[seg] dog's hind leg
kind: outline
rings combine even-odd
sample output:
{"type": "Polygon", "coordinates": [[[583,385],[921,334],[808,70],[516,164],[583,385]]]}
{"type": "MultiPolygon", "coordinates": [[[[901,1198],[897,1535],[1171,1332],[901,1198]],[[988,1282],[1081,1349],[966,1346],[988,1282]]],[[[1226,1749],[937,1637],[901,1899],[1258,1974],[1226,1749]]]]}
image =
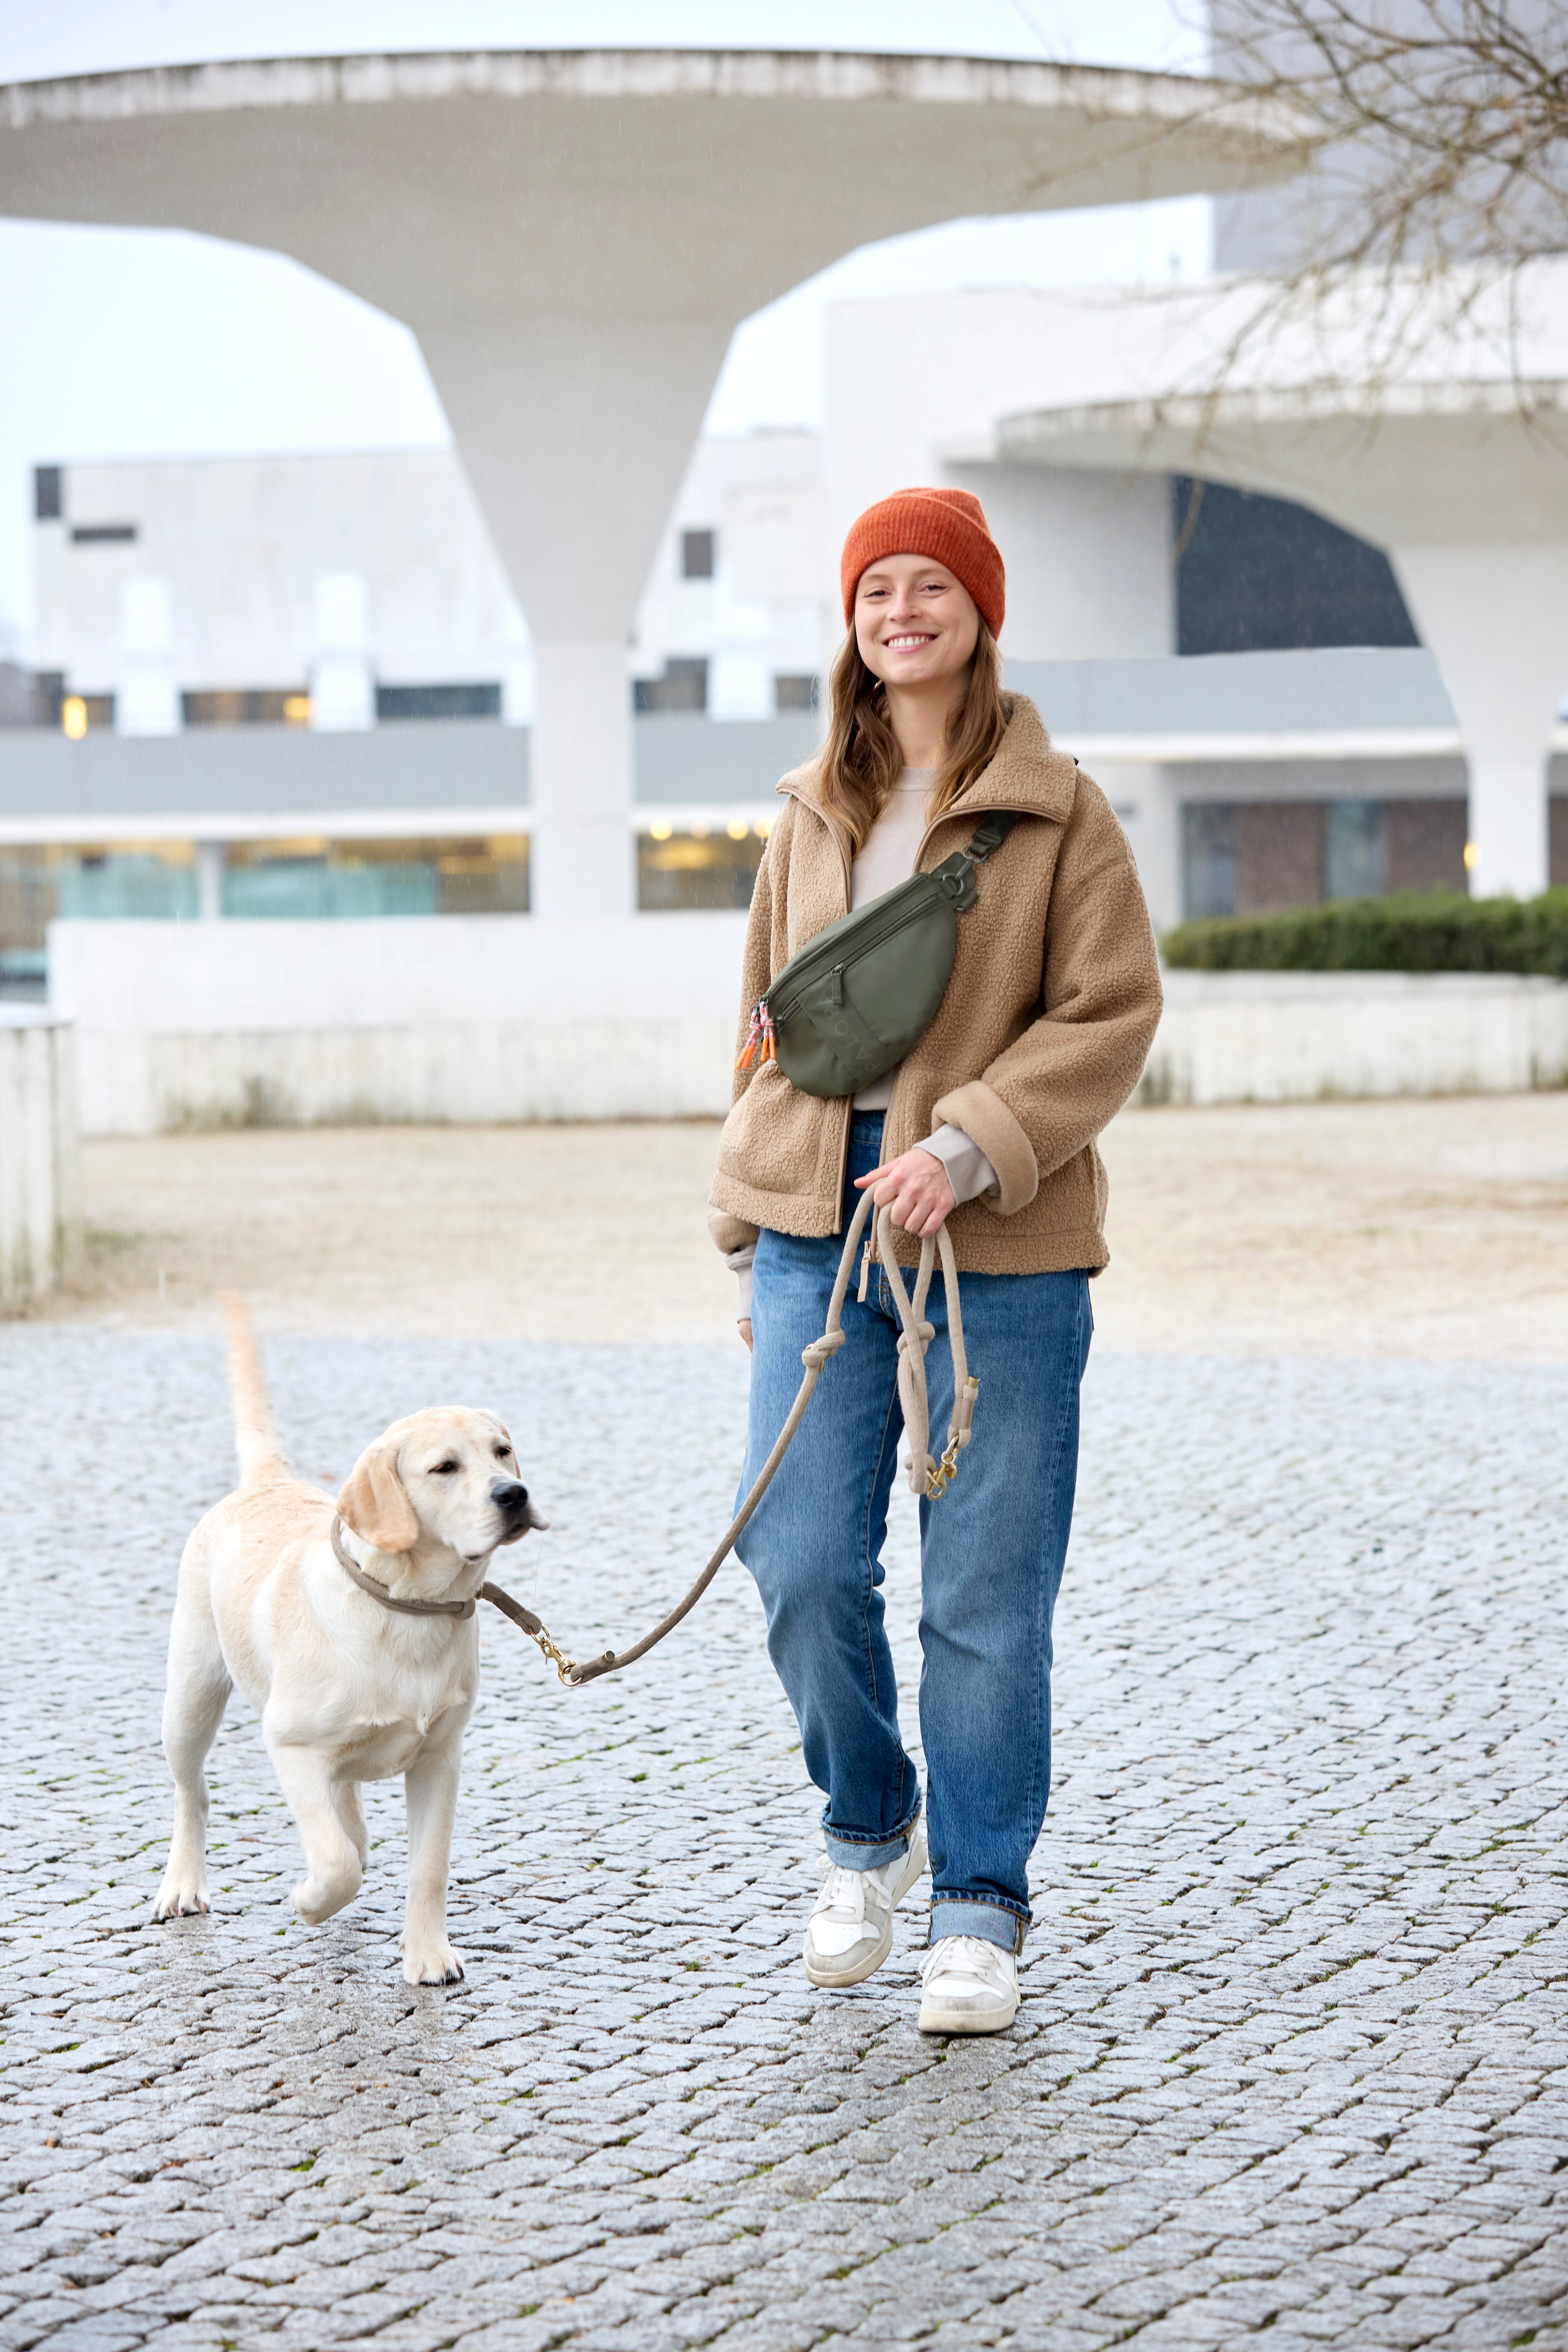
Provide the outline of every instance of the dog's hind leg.
{"type": "Polygon", "coordinates": [[[175,1789],[174,1830],[169,1860],[153,1914],[155,1920],[206,1912],[209,1908],[205,1861],[208,1796],[204,1765],[222,1717],[231,1685],[208,1599],[205,1565],[193,1542],[182,1562],[179,1590],[171,1633],[167,1688],[163,1721],[163,1746],[175,1789]]]}
{"type": "Polygon", "coordinates": [[[300,1831],[308,1875],[292,1889],[289,1901],[307,1924],[321,1925],[353,1901],[363,1881],[363,1863],[354,1838],[343,1821],[330,1759],[318,1749],[302,1745],[275,1744],[268,1737],[268,1748],[278,1777],[300,1831]]]}
{"type": "Polygon", "coordinates": [[[447,1901],[451,1844],[460,1778],[462,1738],[468,1710],[463,1707],[449,1728],[440,1726],[405,1779],[409,1840],[409,1877],[404,1936],[404,1977],[413,1984],[453,1983],[464,1978],[463,1962],[447,1939],[447,1901]]]}

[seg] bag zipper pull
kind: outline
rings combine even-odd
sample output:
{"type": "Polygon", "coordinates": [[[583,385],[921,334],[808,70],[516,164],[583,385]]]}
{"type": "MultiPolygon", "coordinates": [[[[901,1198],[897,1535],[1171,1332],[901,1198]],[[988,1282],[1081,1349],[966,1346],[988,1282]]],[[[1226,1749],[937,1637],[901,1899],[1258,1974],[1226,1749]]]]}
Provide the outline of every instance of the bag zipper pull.
{"type": "Polygon", "coordinates": [[[766,995],[758,1001],[751,1014],[747,1040],[734,1066],[737,1070],[750,1068],[754,1059],[760,1065],[776,1059],[776,1042],[773,1020],[766,995]]]}
{"type": "Polygon", "coordinates": [[[857,1303],[866,1304],[868,1294],[868,1287],[872,1260],[872,1236],[868,1228],[864,1246],[857,1303]]]}
{"type": "Polygon", "coordinates": [[[831,1003],[836,1008],[842,1007],[845,1000],[844,992],[844,965],[839,963],[831,968],[830,977],[832,984],[831,996],[831,1003]]]}

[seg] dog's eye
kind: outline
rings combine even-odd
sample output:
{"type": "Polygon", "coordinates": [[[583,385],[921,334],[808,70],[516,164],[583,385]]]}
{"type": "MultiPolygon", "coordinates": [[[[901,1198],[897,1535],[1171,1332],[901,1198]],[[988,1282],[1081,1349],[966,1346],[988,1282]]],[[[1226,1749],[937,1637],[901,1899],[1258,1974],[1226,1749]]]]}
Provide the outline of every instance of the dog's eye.
{"type": "Polygon", "coordinates": [[[460,1466],[457,1460],[447,1459],[434,1466],[430,1475],[444,1475],[455,1474],[460,1466]]]}
{"type": "Polygon", "coordinates": [[[494,1450],[495,1457],[499,1460],[506,1460],[511,1457],[512,1449],[508,1445],[497,1445],[494,1450]]]}

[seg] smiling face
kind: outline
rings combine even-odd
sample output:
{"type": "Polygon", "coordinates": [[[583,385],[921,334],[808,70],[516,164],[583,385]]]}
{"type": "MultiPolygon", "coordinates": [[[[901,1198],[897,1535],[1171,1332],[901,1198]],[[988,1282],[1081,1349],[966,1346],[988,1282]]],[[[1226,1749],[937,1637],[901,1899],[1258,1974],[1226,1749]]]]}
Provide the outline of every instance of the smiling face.
{"type": "Polygon", "coordinates": [[[973,598],[955,576],[941,564],[916,555],[896,555],[879,560],[864,572],[856,589],[854,621],[857,640],[865,666],[891,688],[930,688],[949,685],[955,693],[975,652],[981,618],[973,598]]]}
{"type": "Polygon", "coordinates": [[[339,1495],[338,1509],[346,1525],[379,1550],[394,1553],[454,1553],[471,1565],[546,1523],[537,1513],[521,1479],[510,1435],[498,1417],[487,1412],[458,1408],[430,1409],[395,1424],[367,1451],[339,1495]]]}

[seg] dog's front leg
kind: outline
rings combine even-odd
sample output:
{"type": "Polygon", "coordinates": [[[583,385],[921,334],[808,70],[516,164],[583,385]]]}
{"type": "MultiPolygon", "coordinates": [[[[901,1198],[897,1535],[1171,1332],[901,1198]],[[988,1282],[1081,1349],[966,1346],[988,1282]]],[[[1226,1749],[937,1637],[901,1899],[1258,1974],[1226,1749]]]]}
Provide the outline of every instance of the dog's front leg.
{"type": "Polygon", "coordinates": [[[331,1758],[318,1748],[268,1743],[277,1774],[300,1831],[308,1874],[291,1892],[290,1902],[307,1924],[321,1925],[350,1903],[359,1890],[363,1875],[360,1854],[339,1813],[331,1758]]]}
{"type": "Polygon", "coordinates": [[[440,1726],[405,1777],[409,1843],[409,1879],[404,1937],[404,1976],[409,1983],[455,1983],[465,1976],[461,1959],[447,1938],[447,1899],[451,1844],[460,1776],[462,1737],[467,1710],[462,1708],[449,1729],[440,1726]]]}

